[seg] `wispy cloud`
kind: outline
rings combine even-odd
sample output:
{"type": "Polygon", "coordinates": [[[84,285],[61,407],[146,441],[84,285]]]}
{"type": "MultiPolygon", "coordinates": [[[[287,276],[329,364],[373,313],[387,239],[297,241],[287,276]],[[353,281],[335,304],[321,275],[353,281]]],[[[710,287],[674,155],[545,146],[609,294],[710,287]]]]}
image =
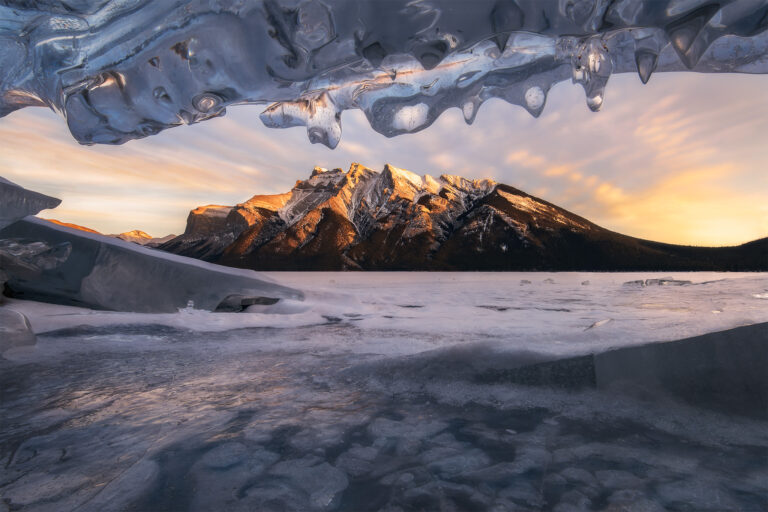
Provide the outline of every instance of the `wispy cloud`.
{"type": "Polygon", "coordinates": [[[388,162],[421,174],[453,173],[473,178],[491,177],[547,199],[611,229],[642,237],[677,243],[733,244],[768,235],[768,178],[764,171],[768,148],[763,135],[768,132],[768,105],[764,100],[764,76],[658,74],[644,87],[633,74],[611,77],[603,111],[596,114],[585,108],[582,88],[566,83],[553,87],[542,117],[533,120],[523,109],[492,99],[482,107],[473,126],[466,126],[458,109],[450,109],[425,132],[389,139],[372,131],[361,112],[343,113],[344,136],[336,151],[308,143],[304,127],[270,131],[260,124],[258,106],[233,107],[226,116],[191,127],[176,128],[150,138],[117,147],[81,147],[70,138],[62,121],[43,109],[25,109],[0,120],[0,174],[26,186],[64,199],[62,206],[46,215],[92,227],[106,233],[139,228],[156,235],[182,231],[188,210],[203,203],[236,204],[257,193],[277,193],[290,189],[296,180],[306,178],[314,165],[346,168],[353,160],[378,169],[388,162]]]}

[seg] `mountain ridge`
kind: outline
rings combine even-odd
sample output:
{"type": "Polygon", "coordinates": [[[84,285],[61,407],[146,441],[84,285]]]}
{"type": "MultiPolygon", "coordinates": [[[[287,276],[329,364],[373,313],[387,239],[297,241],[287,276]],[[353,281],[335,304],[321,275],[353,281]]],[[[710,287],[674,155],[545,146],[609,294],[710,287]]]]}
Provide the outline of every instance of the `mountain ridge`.
{"type": "Polygon", "coordinates": [[[190,211],[185,233],[159,246],[162,250],[226,265],[261,270],[655,270],[768,270],[768,238],[733,247],[713,248],[674,245],[635,238],[608,230],[563,208],[511,186],[488,179],[470,180],[457,175],[421,176],[387,163],[381,173],[354,162],[347,171],[315,167],[307,180],[298,180],[291,191],[282,194],[258,195],[234,206],[208,205],[190,211]]]}
{"type": "Polygon", "coordinates": [[[132,230],[127,232],[116,234],[104,234],[91,228],[72,223],[60,221],[56,219],[48,218],[41,219],[60,226],[67,227],[85,232],[93,233],[134,243],[140,245],[145,245],[151,247],[156,247],[165,243],[172,239],[177,237],[177,235],[171,234],[161,237],[154,237],[141,230],[132,230]]]}

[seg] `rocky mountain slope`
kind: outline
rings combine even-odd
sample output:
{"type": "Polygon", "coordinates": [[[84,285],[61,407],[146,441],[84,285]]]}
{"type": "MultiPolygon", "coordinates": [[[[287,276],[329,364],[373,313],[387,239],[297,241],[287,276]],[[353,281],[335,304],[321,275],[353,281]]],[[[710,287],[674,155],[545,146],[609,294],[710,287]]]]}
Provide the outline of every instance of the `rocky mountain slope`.
{"type": "MultiPolygon", "coordinates": [[[[72,223],[60,221],[56,219],[47,218],[43,218],[43,220],[50,222],[56,225],[70,228],[90,233],[99,234],[103,234],[93,229],[72,223]]],[[[111,234],[107,236],[112,236],[111,234]]]]}
{"type": "Polygon", "coordinates": [[[388,165],[380,173],[356,163],[347,171],[315,168],[308,180],[298,181],[290,192],[277,195],[257,195],[235,206],[204,205],[190,212],[185,233],[159,246],[165,251],[232,266],[268,270],[737,270],[768,270],[768,238],[737,247],[709,248],[679,246],[642,240],[611,232],[557,206],[512,187],[489,180],[469,180],[453,175],[422,176],[388,165]]]}

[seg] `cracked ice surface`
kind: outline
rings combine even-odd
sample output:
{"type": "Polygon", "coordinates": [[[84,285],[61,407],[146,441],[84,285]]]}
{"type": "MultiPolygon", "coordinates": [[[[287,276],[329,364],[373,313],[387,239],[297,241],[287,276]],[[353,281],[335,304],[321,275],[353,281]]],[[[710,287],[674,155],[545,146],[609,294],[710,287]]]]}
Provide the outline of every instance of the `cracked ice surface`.
{"type": "Polygon", "coordinates": [[[16,301],[5,306],[25,313],[40,336],[36,349],[12,349],[0,363],[0,497],[0,507],[23,511],[96,510],[301,510],[669,510],[756,511],[768,508],[768,436],[764,420],[728,415],[687,405],[667,396],[618,396],[595,391],[522,386],[502,381],[473,381],[463,372],[443,371],[467,365],[480,372],[498,362],[498,351],[569,355],[655,340],[669,340],[768,320],[766,274],[599,274],[279,273],[274,276],[287,285],[300,282],[307,292],[304,304],[261,307],[239,314],[184,312],[172,315],[122,314],[16,301]],[[450,348],[468,347],[456,355],[450,348]]]}
{"type": "Polygon", "coordinates": [[[473,121],[483,101],[496,97],[525,108],[536,117],[542,112],[551,85],[569,79],[583,86],[589,109],[600,110],[611,73],[636,72],[645,83],[655,71],[677,71],[765,73],[768,69],[768,1],[736,0],[715,3],[704,0],[207,0],[155,2],[147,0],[51,0],[36,2],[12,0],[0,4],[0,116],[29,105],[48,106],[65,115],[73,136],[82,143],[118,143],[151,135],[168,127],[199,122],[225,113],[226,106],[251,103],[268,105],[260,117],[268,127],[306,126],[310,141],[336,147],[341,136],[341,111],[362,109],[374,129],[390,137],[427,128],[446,108],[460,108],[468,124],[473,121]]]}

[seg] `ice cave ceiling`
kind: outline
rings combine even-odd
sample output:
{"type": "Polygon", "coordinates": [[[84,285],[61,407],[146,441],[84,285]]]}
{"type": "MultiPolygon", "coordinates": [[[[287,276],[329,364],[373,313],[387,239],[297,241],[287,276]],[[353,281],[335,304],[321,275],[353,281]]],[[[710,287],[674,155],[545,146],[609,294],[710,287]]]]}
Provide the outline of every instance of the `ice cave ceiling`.
{"type": "Polygon", "coordinates": [[[569,79],[583,86],[589,109],[600,109],[611,73],[636,72],[644,83],[657,71],[766,73],[768,69],[768,0],[415,0],[39,0],[0,0],[0,117],[25,106],[47,106],[64,115],[73,136],[82,144],[117,144],[156,133],[168,127],[194,123],[224,114],[228,105],[264,104],[261,120],[270,127],[306,126],[310,141],[336,147],[341,136],[341,111],[360,108],[375,130],[389,137],[426,128],[447,108],[459,107],[470,124],[484,101],[495,97],[523,107],[536,117],[542,112],[551,85],[569,79]]]}

